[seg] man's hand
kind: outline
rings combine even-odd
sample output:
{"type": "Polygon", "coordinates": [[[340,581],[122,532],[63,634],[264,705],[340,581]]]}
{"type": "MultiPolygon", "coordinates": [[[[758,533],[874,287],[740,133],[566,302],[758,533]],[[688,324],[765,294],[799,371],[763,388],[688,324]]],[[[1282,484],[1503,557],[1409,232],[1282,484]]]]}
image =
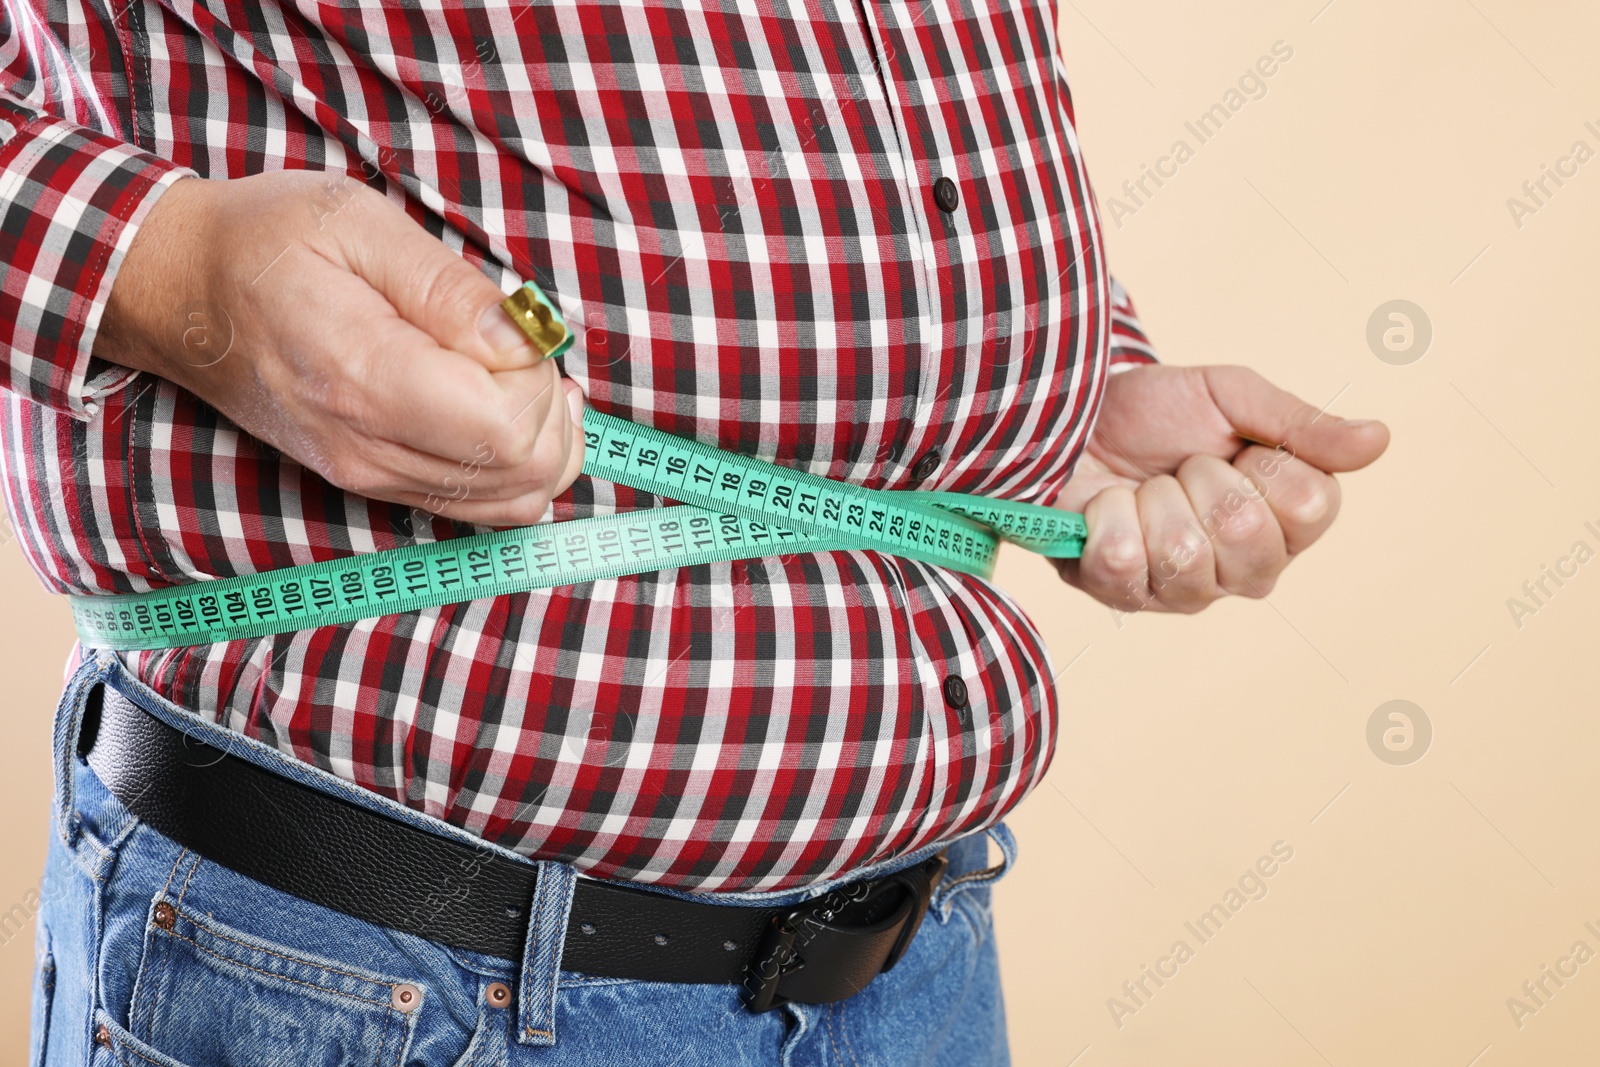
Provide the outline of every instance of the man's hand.
{"type": "Polygon", "coordinates": [[[1390,432],[1380,421],[1346,420],[1324,414],[1245,368],[1148,366],[1119,373],[1109,379],[1095,431],[1055,506],[1084,513],[1090,533],[1081,559],[1058,561],[1063,579],[1118,610],[1198,611],[1223,595],[1265,596],[1289,561],[1327,531],[1339,509],[1339,487],[1332,474],[1360,469],[1377,459],[1387,447],[1390,432]]]}
{"type": "Polygon", "coordinates": [[[508,526],[534,522],[580,472],[583,457],[582,396],[497,307],[504,295],[479,272],[382,197],[349,177],[308,172],[277,172],[228,181],[182,179],[163,195],[136,236],[115,282],[94,351],[100,358],[163,376],[197,395],[255,437],[268,442],[345,490],[476,523],[508,526]]]}

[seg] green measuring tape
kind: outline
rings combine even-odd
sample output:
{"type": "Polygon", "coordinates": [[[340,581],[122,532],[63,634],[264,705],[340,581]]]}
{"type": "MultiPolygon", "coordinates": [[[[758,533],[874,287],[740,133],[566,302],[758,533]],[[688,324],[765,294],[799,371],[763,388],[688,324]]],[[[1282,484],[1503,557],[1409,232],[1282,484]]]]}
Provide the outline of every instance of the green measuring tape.
{"type": "MultiPolygon", "coordinates": [[[[586,449],[582,473],[679,501],[682,505],[514,529],[129,595],[70,597],[79,636],[88,647],[134,650],[167,648],[249,638],[411,611],[448,603],[718,561],[845,549],[876,550],[988,578],[1002,539],[1055,559],[1080,556],[1087,532],[1082,516],[1057,509],[958,493],[878,490],[800,472],[590,410],[584,413],[586,449]]],[[[533,337],[543,352],[564,351],[572,340],[563,323],[541,312],[533,337]]],[[[529,282],[523,307],[535,302],[553,315],[554,306],[529,282]]]]}

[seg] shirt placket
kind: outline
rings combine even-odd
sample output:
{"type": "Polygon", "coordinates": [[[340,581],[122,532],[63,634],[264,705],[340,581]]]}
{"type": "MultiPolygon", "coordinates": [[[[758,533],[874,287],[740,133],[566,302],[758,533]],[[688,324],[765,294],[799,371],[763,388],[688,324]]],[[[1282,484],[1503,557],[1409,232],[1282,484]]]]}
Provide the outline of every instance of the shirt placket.
{"type": "MultiPolygon", "coordinates": [[[[956,153],[939,108],[922,41],[908,41],[923,20],[941,18],[947,10],[936,0],[902,3],[891,0],[858,0],[856,8],[862,19],[861,45],[885,95],[884,119],[893,126],[900,196],[915,227],[920,278],[921,373],[916,408],[884,483],[889,488],[936,488],[948,444],[960,436],[954,421],[971,406],[957,379],[963,360],[973,357],[970,346],[946,346],[946,335],[964,336],[945,322],[952,308],[943,295],[969,283],[970,227],[966,226],[954,162],[956,153]]],[[[925,805],[911,815],[926,827],[953,803],[959,803],[955,761],[971,759],[975,717],[989,714],[978,677],[979,659],[954,602],[927,604],[921,582],[909,582],[905,562],[891,559],[892,586],[907,615],[917,686],[925,714],[923,748],[945,757],[919,761],[917,793],[925,805]]],[[[978,380],[974,374],[961,375],[969,389],[978,380]]],[[[971,292],[967,303],[974,306],[982,296],[971,292]]]]}

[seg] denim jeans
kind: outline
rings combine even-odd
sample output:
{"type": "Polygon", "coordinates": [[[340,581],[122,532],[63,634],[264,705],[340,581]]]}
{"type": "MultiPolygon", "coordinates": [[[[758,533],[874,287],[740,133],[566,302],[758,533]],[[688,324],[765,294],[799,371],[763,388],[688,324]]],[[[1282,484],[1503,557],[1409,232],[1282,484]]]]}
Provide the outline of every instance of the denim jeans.
{"type": "MultiPolygon", "coordinates": [[[[39,914],[31,1063],[80,1067],[320,1067],[410,1065],[773,1065],[853,1067],[906,1064],[997,1065],[1009,1063],[988,889],[1014,862],[1014,842],[1002,826],[951,845],[950,866],[917,937],[897,966],[845,1001],[751,1014],[732,985],[659,983],[586,975],[560,969],[561,941],[576,875],[565,864],[540,863],[523,957],[512,961],[467,952],[371,924],[274,890],[191,853],[133,817],[75,753],[84,699],[97,683],[109,683],[164,720],[215,747],[420,827],[511,856],[449,825],[374,795],[186,713],[127,676],[114,656],[103,653],[85,662],[68,683],[55,722],[56,804],[39,914]],[[1003,857],[988,867],[991,838],[1003,857]]],[[[788,905],[919,861],[937,845],[805,890],[711,896],[728,907],[788,905]]]]}

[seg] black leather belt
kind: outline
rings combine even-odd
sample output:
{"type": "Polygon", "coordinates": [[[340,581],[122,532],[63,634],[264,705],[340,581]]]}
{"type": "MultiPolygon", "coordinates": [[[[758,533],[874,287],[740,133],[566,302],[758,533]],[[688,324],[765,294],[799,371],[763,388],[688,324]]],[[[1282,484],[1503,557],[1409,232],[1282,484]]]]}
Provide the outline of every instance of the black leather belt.
{"type": "MultiPolygon", "coordinates": [[[[461,949],[517,961],[523,950],[536,867],[417,828],[278,775],[172,728],[104,684],[88,696],[78,751],[117,798],[142,822],[206,859],[281,891],[370,922],[461,949]]],[[[562,969],[613,977],[666,982],[741,984],[751,1009],[761,1011],[787,1002],[826,1003],[851,996],[900,959],[918,929],[947,863],[943,852],[903,872],[840,889],[799,906],[763,908],[688,901],[612,883],[578,879],[562,956],[562,969]]]]}

